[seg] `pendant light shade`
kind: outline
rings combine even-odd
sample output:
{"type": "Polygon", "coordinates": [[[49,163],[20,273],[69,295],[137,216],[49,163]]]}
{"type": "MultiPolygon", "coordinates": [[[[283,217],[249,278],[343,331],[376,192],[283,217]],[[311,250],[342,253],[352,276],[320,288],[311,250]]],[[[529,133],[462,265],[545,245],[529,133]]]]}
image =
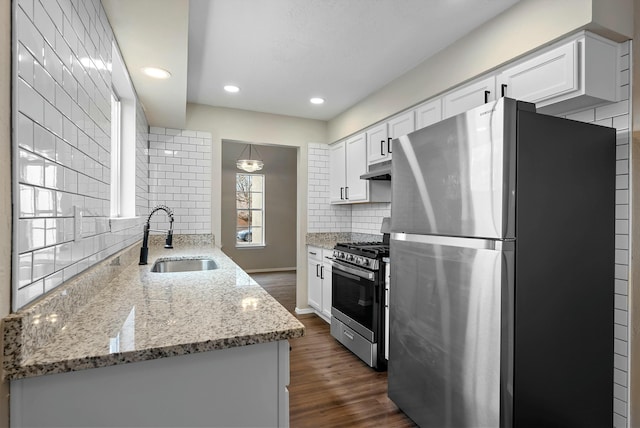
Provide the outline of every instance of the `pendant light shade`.
{"type": "MultiPolygon", "coordinates": [[[[247,172],[254,172],[262,169],[264,165],[263,161],[258,159],[253,159],[252,154],[252,145],[248,144],[243,150],[240,155],[240,159],[237,160],[236,165],[238,169],[243,170],[247,172]],[[249,154],[248,158],[243,158],[243,157],[248,147],[249,149],[249,154]]],[[[256,152],[258,153],[258,157],[260,157],[259,153],[256,148],[256,152]]]]}

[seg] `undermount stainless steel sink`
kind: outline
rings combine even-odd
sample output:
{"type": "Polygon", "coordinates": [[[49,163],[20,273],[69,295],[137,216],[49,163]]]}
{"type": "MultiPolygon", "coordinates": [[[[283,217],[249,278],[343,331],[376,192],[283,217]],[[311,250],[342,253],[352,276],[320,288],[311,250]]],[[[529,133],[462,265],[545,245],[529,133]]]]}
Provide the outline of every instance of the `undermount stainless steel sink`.
{"type": "Polygon", "coordinates": [[[209,258],[203,258],[199,259],[185,259],[163,260],[157,260],[151,268],[151,272],[164,273],[181,272],[200,271],[213,270],[218,268],[218,266],[214,260],[209,258]]]}

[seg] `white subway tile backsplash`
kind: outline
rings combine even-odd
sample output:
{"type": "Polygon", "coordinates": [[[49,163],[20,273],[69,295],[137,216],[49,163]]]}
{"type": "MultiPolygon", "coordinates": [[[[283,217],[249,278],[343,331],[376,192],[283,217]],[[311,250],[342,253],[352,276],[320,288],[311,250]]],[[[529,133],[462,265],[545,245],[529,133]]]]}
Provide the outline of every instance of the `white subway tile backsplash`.
{"type": "Polygon", "coordinates": [[[33,283],[27,286],[18,289],[16,295],[16,306],[21,307],[40,296],[44,293],[44,280],[33,282],[33,283]]]}
{"type": "MultiPolygon", "coordinates": [[[[110,107],[111,73],[105,68],[98,70],[95,65],[110,62],[113,35],[100,1],[82,2],[75,0],[21,0],[15,5],[16,53],[16,104],[18,112],[15,116],[14,146],[17,153],[16,174],[20,184],[14,203],[17,222],[17,248],[20,253],[14,305],[15,310],[95,263],[140,239],[139,222],[112,233],[109,228],[110,138],[110,107]],[[78,206],[85,217],[82,240],[74,242],[74,206],[78,206]],[[82,66],[83,61],[95,68],[82,66]]],[[[137,155],[136,187],[141,193],[136,196],[137,212],[148,211],[147,185],[148,165],[146,157],[137,155]]],[[[142,154],[147,149],[148,129],[143,110],[138,104],[136,152],[142,154]]]]}
{"type": "MultiPolygon", "coordinates": [[[[173,209],[175,218],[174,227],[174,233],[204,234],[211,233],[211,194],[210,173],[204,174],[205,167],[209,169],[211,165],[211,138],[209,133],[201,133],[195,131],[150,127],[150,148],[155,153],[150,153],[149,162],[150,178],[155,181],[149,183],[149,192],[151,205],[158,203],[166,204],[173,209]],[[202,179],[197,174],[205,175],[202,179]]],[[[151,226],[155,228],[163,228],[157,225],[151,226]]]]}

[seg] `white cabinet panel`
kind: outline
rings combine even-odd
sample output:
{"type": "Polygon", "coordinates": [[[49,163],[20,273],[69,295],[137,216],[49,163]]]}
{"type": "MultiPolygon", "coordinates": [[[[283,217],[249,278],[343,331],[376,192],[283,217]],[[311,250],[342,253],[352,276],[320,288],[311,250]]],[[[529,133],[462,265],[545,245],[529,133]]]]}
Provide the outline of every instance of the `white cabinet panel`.
{"type": "Polygon", "coordinates": [[[368,200],[368,182],[359,178],[367,172],[367,158],[366,133],[361,133],[346,140],[346,175],[345,198],[348,202],[364,202],[368,200]]]}
{"type": "Polygon", "coordinates": [[[112,366],[20,379],[11,382],[11,427],[149,427],[258,426],[289,427],[286,387],[289,383],[289,343],[285,340],[175,356],[112,366]]]}
{"type": "Polygon", "coordinates": [[[507,69],[498,75],[497,85],[501,90],[501,95],[520,100],[536,103],[548,98],[576,90],[578,86],[578,42],[573,42],[534,57],[529,60],[507,69]]]}
{"type": "Polygon", "coordinates": [[[372,164],[387,160],[388,160],[389,154],[387,140],[388,136],[387,131],[387,123],[382,124],[371,128],[366,132],[367,142],[368,163],[372,164]]]}
{"type": "Polygon", "coordinates": [[[320,271],[321,261],[314,259],[310,256],[308,258],[308,304],[316,310],[322,310],[322,281],[320,277],[320,271]]]}
{"type": "Polygon", "coordinates": [[[500,72],[497,77],[497,86],[505,96],[521,100],[535,103],[538,111],[548,114],[560,114],[605,103],[618,101],[619,74],[618,69],[619,48],[617,44],[591,33],[582,33],[579,37],[539,53],[534,54],[500,72]]]}
{"type": "Polygon", "coordinates": [[[387,149],[390,159],[392,156],[392,139],[402,136],[414,131],[415,127],[414,112],[410,111],[402,115],[393,118],[388,121],[388,130],[387,149]]]}
{"type": "Polygon", "coordinates": [[[332,267],[329,261],[325,259],[323,264],[322,277],[322,312],[325,317],[330,320],[331,318],[332,289],[332,267]]]}
{"type": "Polygon", "coordinates": [[[443,98],[443,118],[447,118],[467,111],[488,102],[496,99],[495,94],[495,77],[493,75],[470,84],[447,94],[443,98]]]}
{"type": "Polygon", "coordinates": [[[345,140],[329,146],[329,157],[330,203],[336,203],[345,202],[344,193],[346,174],[346,159],[345,140]]]}
{"type": "Polygon", "coordinates": [[[307,246],[308,266],[308,303],[325,321],[330,322],[331,317],[332,273],[332,267],[330,261],[326,258],[332,256],[332,250],[324,250],[319,247],[307,246]]]}
{"type": "Polygon", "coordinates": [[[415,129],[418,130],[442,120],[442,102],[440,98],[431,101],[416,108],[415,113],[415,129]]]}

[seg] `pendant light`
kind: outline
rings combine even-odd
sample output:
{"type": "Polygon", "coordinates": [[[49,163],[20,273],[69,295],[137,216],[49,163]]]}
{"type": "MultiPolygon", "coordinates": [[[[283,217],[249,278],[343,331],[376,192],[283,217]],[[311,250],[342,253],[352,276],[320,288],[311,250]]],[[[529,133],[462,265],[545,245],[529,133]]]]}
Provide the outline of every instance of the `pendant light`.
{"type": "MultiPolygon", "coordinates": [[[[252,145],[248,144],[243,150],[240,155],[240,159],[237,160],[236,164],[237,168],[243,170],[247,172],[254,172],[262,169],[264,165],[263,161],[258,159],[252,159],[252,145]],[[243,159],[243,156],[247,149],[248,146],[249,150],[249,156],[247,159],[243,159]]],[[[256,152],[258,152],[258,157],[260,157],[259,153],[256,148],[256,152]]]]}

